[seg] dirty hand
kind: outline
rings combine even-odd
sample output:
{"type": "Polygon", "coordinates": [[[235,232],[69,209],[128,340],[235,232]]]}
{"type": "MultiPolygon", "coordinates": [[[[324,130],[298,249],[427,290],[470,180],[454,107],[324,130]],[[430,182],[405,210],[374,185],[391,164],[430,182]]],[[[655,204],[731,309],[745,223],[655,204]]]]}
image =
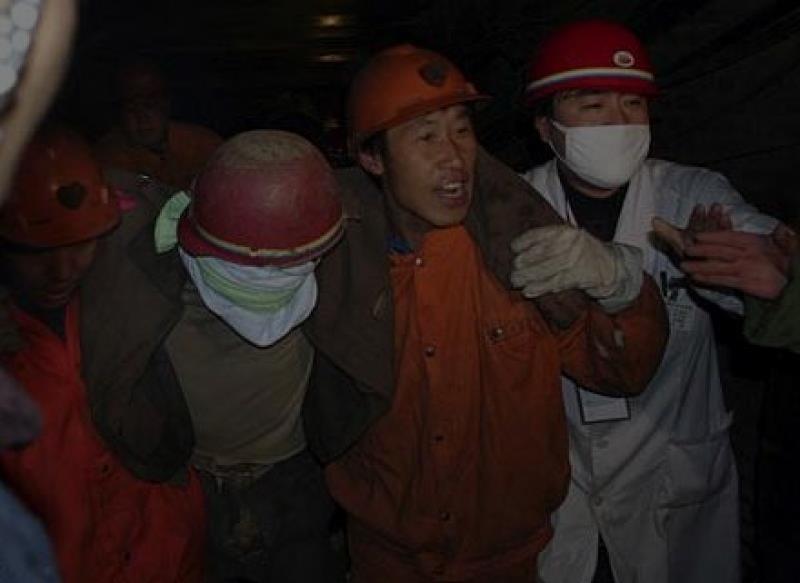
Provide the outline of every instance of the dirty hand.
{"type": "Polygon", "coordinates": [[[656,238],[666,245],[679,259],[685,255],[685,248],[693,242],[695,236],[699,233],[732,229],[732,222],[729,215],[721,204],[715,202],[708,209],[703,205],[699,204],[695,206],[686,227],[680,228],[658,217],[653,218],[652,225],[656,238]]]}
{"type": "Polygon", "coordinates": [[[524,297],[533,298],[552,292],[557,292],[569,289],[581,289],[594,298],[608,313],[615,313],[625,308],[633,302],[639,294],[642,282],[642,254],[638,248],[616,243],[604,243],[583,230],[567,225],[554,225],[529,230],[510,243],[515,256],[510,280],[513,286],[522,290],[524,297]]]}
{"type": "Polygon", "coordinates": [[[780,295],[788,280],[792,256],[797,252],[797,238],[792,230],[780,224],[770,236],[734,231],[720,231],[696,234],[693,242],[685,248],[685,259],[681,264],[681,269],[689,275],[693,282],[701,285],[731,288],[756,297],[772,300],[780,295]]]}

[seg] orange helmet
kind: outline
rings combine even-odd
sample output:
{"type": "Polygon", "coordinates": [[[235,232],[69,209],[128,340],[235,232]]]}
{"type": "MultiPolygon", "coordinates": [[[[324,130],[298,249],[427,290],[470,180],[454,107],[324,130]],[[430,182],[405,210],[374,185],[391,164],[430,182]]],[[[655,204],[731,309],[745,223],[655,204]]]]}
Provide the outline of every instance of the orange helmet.
{"type": "Polygon", "coordinates": [[[459,69],[444,57],[432,51],[405,44],[389,48],[375,55],[357,75],[351,86],[348,105],[350,147],[354,151],[366,140],[378,132],[438,109],[459,103],[488,99],[487,95],[480,94],[466,79],[459,69]]]}
{"type": "Polygon", "coordinates": [[[591,89],[619,91],[651,96],[658,92],[652,66],[645,48],[632,31],[618,23],[604,20],[585,20],[570,23],[555,29],[543,40],[529,65],[525,98],[528,105],[532,105],[560,91],[572,89],[591,89]]]}
{"type": "Polygon", "coordinates": [[[230,139],[220,146],[197,177],[190,206],[182,216],[178,231],[180,246],[193,256],[213,256],[236,264],[285,266],[302,263],[320,256],[337,242],[343,234],[343,214],[338,183],[324,156],[309,142],[296,134],[273,130],[247,131],[230,139]]]}
{"type": "Polygon", "coordinates": [[[112,229],[119,221],[120,213],[116,197],[111,194],[103,179],[101,171],[87,143],[74,132],[61,128],[55,128],[37,134],[23,152],[11,189],[10,198],[0,211],[0,237],[14,243],[35,247],[48,248],[69,245],[97,237],[112,229]]]}

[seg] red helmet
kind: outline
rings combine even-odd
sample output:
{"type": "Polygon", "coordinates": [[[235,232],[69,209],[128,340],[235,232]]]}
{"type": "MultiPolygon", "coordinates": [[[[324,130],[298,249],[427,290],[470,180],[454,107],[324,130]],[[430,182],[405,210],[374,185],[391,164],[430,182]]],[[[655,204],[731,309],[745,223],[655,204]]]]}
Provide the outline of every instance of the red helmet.
{"type": "Polygon", "coordinates": [[[437,53],[406,44],[389,48],[375,55],[357,75],[351,86],[348,107],[350,145],[353,150],[376,133],[437,109],[460,103],[488,99],[486,95],[480,94],[455,65],[437,53]]]}
{"type": "Polygon", "coordinates": [[[544,39],[529,66],[525,100],[529,106],[560,91],[571,89],[592,89],[617,91],[651,96],[657,93],[652,65],[642,43],[629,29],[617,23],[601,20],[588,20],[574,22],[557,28],[544,39]]]}
{"type": "Polygon", "coordinates": [[[309,142],[296,134],[271,130],[258,130],[239,134],[219,147],[198,176],[193,191],[192,203],[181,218],[178,234],[181,247],[193,256],[213,256],[237,264],[285,266],[302,263],[320,256],[337,242],[343,233],[343,217],[338,184],[330,167],[321,153],[309,142]]]}
{"type": "Polygon", "coordinates": [[[120,214],[117,198],[110,194],[99,167],[85,141],[74,132],[61,128],[46,130],[35,136],[24,151],[12,185],[10,198],[0,212],[0,237],[12,242],[35,247],[48,248],[72,244],[98,237],[113,228],[119,221],[120,214]]]}

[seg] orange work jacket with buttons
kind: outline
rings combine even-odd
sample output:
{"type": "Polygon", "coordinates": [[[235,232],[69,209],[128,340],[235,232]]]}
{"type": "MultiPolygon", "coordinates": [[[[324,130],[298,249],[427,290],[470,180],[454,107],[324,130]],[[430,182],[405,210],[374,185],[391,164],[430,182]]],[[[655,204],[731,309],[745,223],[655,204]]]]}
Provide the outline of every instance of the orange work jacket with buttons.
{"type": "Polygon", "coordinates": [[[91,423],[84,382],[81,377],[80,342],[78,327],[78,299],[74,299],[66,308],[65,339],[60,337],[41,321],[14,306],[11,312],[26,345],[20,352],[2,357],[3,364],[28,391],[42,412],[43,430],[37,439],[23,449],[0,453],[0,471],[9,484],[43,522],[55,548],[62,580],[66,583],[148,583],[199,582],[203,580],[203,557],[205,541],[205,515],[203,495],[197,477],[192,473],[186,485],[155,484],[138,480],[129,473],[101,441],[91,423]]]}
{"type": "Polygon", "coordinates": [[[587,386],[602,386],[619,381],[623,337],[627,343],[648,343],[648,313],[661,314],[658,293],[647,278],[637,305],[611,319],[594,305],[567,330],[554,333],[531,302],[507,290],[486,266],[480,250],[464,227],[430,230],[416,252],[390,256],[390,277],[394,308],[396,389],[391,407],[346,454],[326,468],[331,492],[350,515],[354,572],[358,581],[528,581],[538,554],[551,537],[550,515],[564,498],[569,478],[568,445],[561,389],[561,371],[587,386]]]}

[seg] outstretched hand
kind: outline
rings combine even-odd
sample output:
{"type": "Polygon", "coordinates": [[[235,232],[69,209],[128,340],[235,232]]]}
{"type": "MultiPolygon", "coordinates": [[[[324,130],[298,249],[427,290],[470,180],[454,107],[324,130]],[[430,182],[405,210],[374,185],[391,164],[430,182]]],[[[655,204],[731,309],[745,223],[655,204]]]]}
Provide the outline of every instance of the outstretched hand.
{"type": "Polygon", "coordinates": [[[694,241],[685,248],[685,259],[680,266],[693,281],[701,285],[731,288],[764,299],[775,299],[780,295],[788,280],[791,260],[797,249],[797,236],[787,227],[780,225],[771,235],[762,235],[733,231],[722,231],[699,233],[695,236],[694,241]]]}
{"type": "Polygon", "coordinates": [[[715,202],[708,209],[703,205],[699,204],[695,206],[688,222],[684,229],[676,226],[658,217],[653,218],[652,223],[654,232],[658,240],[665,244],[679,259],[684,257],[686,248],[694,242],[696,236],[700,233],[728,230],[732,229],[732,220],[721,204],[715,202]]]}

